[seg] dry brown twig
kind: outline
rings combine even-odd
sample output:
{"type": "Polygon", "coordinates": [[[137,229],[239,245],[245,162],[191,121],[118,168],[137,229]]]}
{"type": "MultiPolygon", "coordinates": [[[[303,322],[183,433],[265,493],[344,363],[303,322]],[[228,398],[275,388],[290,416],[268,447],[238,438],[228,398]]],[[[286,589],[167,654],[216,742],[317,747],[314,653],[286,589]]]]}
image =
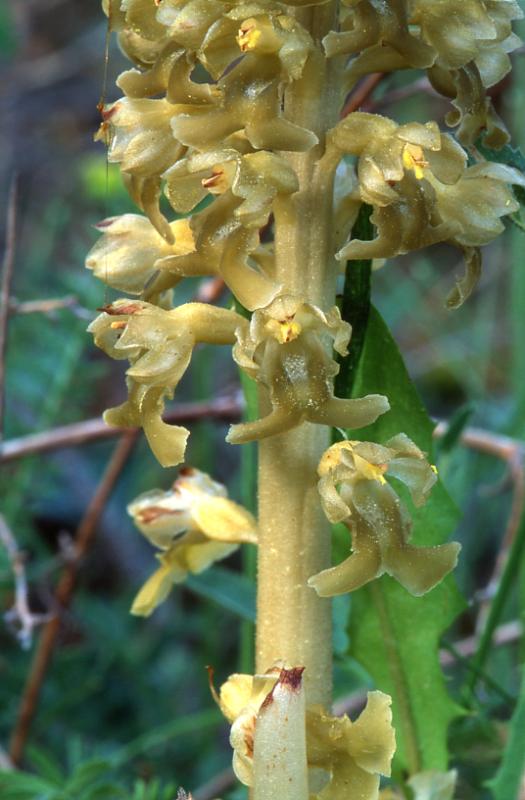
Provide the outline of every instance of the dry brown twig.
{"type": "MultiPolygon", "coordinates": [[[[0,463],[6,463],[23,457],[83,444],[98,440],[115,438],[135,429],[128,429],[108,426],[100,417],[80,422],[17,438],[0,444],[0,463]]],[[[165,418],[167,422],[179,424],[193,422],[203,419],[214,419],[228,421],[233,421],[239,419],[242,409],[239,395],[235,394],[218,398],[210,402],[194,403],[180,403],[166,413],[165,418]]]]}
{"type": "Polygon", "coordinates": [[[0,513],[0,540],[6,550],[13,572],[15,584],[15,596],[13,606],[4,614],[4,618],[10,628],[14,630],[17,638],[24,649],[28,649],[31,645],[35,628],[50,620],[50,615],[30,612],[28,584],[25,567],[25,555],[19,548],[12,532],[6,522],[4,517],[0,513]]]}
{"type": "Polygon", "coordinates": [[[357,110],[368,101],[374,90],[384,77],[384,73],[372,73],[360,82],[355,89],[351,93],[341,113],[341,119],[357,110]]]}
{"type": "Polygon", "coordinates": [[[84,319],[92,319],[93,315],[91,311],[79,304],[77,296],[72,295],[68,295],[61,298],[52,298],[27,301],[18,301],[15,297],[10,297],[9,304],[9,309],[10,313],[24,315],[36,313],[40,313],[45,315],[52,314],[60,310],[70,310],[74,315],[84,319]]]}
{"type": "MultiPolygon", "coordinates": [[[[511,437],[493,433],[477,428],[466,428],[461,437],[461,442],[466,446],[479,452],[494,456],[505,462],[513,489],[513,494],[511,508],[501,545],[491,578],[481,594],[481,602],[476,626],[478,631],[483,629],[490,602],[498,586],[507,557],[509,549],[515,537],[525,510],[525,442],[511,437]]],[[[438,437],[443,436],[447,429],[446,423],[440,422],[434,430],[434,435],[438,437]]]]}
{"type": "Polygon", "coordinates": [[[41,690],[51,659],[60,629],[63,611],[69,607],[72,599],[80,566],[95,537],[99,521],[109,498],[138,438],[137,431],[131,431],[122,436],[115,448],[112,456],[78,527],[74,539],[74,557],[67,560],[54,594],[55,615],[45,624],[36,649],[20,703],[17,719],[11,738],[10,749],[10,758],[14,765],[19,765],[22,759],[31,724],[36,712],[41,690]]]}

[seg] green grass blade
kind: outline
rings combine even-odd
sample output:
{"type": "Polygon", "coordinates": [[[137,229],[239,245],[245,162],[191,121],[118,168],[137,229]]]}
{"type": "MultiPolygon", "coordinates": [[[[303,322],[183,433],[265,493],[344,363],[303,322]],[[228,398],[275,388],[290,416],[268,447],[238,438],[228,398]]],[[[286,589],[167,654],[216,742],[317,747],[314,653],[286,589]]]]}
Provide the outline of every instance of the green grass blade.
{"type": "Polygon", "coordinates": [[[472,660],[472,670],[466,687],[472,692],[474,691],[479,677],[483,672],[485,664],[490,652],[493,635],[496,628],[500,622],[509,596],[515,584],[518,573],[523,562],[525,551],[525,515],[521,521],[519,528],[508,554],[498,588],[492,601],[485,625],[479,641],[477,650],[472,660]]]}
{"type": "Polygon", "coordinates": [[[180,717],[154,729],[136,738],[123,747],[110,758],[113,766],[121,766],[151,749],[179,737],[194,733],[204,733],[207,729],[216,727],[224,720],[218,709],[212,709],[190,715],[180,717]]]}
{"type": "Polygon", "coordinates": [[[523,670],[522,684],[518,702],[510,723],[508,740],[501,765],[495,777],[489,784],[495,800],[509,800],[520,797],[520,791],[525,774],[525,748],[524,744],[525,736],[525,670],[523,670]]]}

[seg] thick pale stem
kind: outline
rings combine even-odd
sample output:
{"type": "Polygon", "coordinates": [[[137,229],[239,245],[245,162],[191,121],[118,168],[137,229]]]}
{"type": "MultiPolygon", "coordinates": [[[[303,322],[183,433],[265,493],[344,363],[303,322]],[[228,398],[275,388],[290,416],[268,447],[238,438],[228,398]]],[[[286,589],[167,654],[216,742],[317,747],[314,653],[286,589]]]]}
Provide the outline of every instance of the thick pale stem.
{"type": "MultiPolygon", "coordinates": [[[[320,457],[329,444],[329,430],[323,426],[304,423],[292,431],[261,441],[259,453],[259,531],[257,671],[262,673],[280,659],[295,667],[305,667],[304,678],[307,702],[329,706],[331,698],[331,609],[329,600],[319,598],[307,584],[307,579],[330,564],[330,528],[320,508],[316,471],[320,457]]],[[[283,153],[299,177],[300,190],[290,200],[282,201],[275,209],[276,278],[283,286],[283,293],[296,294],[325,309],[334,304],[336,267],[333,257],[332,224],[333,175],[317,168],[324,149],[325,132],[337,122],[339,103],[337,65],[325,60],[320,47],[321,37],[335,25],[336,2],[294,13],[310,31],[318,47],[302,78],[287,89],[284,100],[284,112],[288,119],[315,132],[321,143],[308,153],[283,153]]],[[[262,411],[267,404],[267,397],[261,396],[262,411]]]]}
{"type": "Polygon", "coordinates": [[[290,666],[305,666],[304,680],[308,703],[320,703],[329,707],[331,694],[331,612],[329,600],[320,598],[307,584],[308,578],[330,565],[330,528],[320,506],[317,488],[316,471],[321,454],[329,446],[328,429],[306,423],[291,431],[261,442],[259,454],[259,553],[258,578],[257,671],[262,673],[280,659],[286,661],[290,666]]]}

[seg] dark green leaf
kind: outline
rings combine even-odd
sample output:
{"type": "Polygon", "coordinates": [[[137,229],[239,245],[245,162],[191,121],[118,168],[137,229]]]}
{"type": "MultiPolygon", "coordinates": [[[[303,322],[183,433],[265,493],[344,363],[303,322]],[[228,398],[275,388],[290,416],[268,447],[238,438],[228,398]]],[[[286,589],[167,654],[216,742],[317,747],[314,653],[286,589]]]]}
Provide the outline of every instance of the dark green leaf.
{"type": "MultiPolygon", "coordinates": [[[[364,342],[370,307],[371,279],[371,272],[372,262],[368,260],[347,261],[342,301],[340,307],[342,318],[352,326],[352,335],[348,355],[344,357],[339,357],[340,370],[335,380],[335,395],[342,397],[348,396],[349,391],[362,350],[364,342]]],[[[370,218],[372,210],[370,206],[363,204],[352,230],[352,238],[357,238],[363,240],[369,240],[373,238],[373,228],[370,218]]]]}
{"type": "Polygon", "coordinates": [[[41,777],[57,787],[63,786],[65,782],[65,775],[58,762],[50,753],[34,746],[29,746],[27,752],[28,760],[31,766],[39,773],[39,777],[41,777]]]}
{"type": "Polygon", "coordinates": [[[75,800],[127,800],[129,796],[128,791],[122,787],[112,783],[107,782],[95,785],[88,788],[80,795],[71,794],[71,797],[75,800]]]}
{"type": "Polygon", "coordinates": [[[458,409],[453,415],[443,436],[438,441],[435,448],[437,456],[440,456],[451,451],[457,445],[468,422],[474,411],[473,405],[469,403],[458,409]]]}
{"type": "Polygon", "coordinates": [[[12,800],[26,798],[29,800],[46,800],[52,797],[56,794],[56,787],[46,780],[37,776],[22,772],[13,771],[0,773],[0,797],[4,800],[12,800]]]}
{"type": "Polygon", "coordinates": [[[188,734],[197,732],[202,735],[210,728],[215,728],[223,721],[223,717],[216,708],[180,717],[166,724],[153,729],[131,741],[115,754],[112,759],[113,766],[120,766],[141,755],[153,748],[188,734]]]}
{"type": "Polygon", "coordinates": [[[243,575],[221,567],[214,566],[202,574],[191,576],[186,580],[186,586],[197,594],[210,600],[241,618],[251,622],[255,622],[255,591],[253,583],[243,575]]]}

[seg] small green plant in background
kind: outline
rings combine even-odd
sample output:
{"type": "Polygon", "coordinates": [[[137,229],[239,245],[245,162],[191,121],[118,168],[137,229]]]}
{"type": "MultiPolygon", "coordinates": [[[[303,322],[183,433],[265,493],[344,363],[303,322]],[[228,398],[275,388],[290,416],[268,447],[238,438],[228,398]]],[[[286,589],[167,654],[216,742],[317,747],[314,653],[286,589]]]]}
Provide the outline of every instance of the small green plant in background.
{"type": "MultiPolygon", "coordinates": [[[[437,244],[452,246],[466,266],[445,300],[452,311],[472,294],[481,274],[481,249],[503,232],[505,216],[516,221],[525,181],[521,156],[510,149],[508,133],[487,92],[510,70],[509,55],[520,43],[511,26],[522,14],[514,0],[296,0],[290,3],[213,0],[105,0],[104,9],[121,47],[134,65],[117,79],[124,97],[105,106],[99,135],[139,211],[105,219],[86,264],[96,277],[125,296],[107,303],[89,327],[98,348],[126,365],[127,401],[105,412],[107,424],[142,429],[153,453],[164,468],[185,462],[189,429],[166,422],[166,409],[201,345],[228,346],[241,373],[248,413],[228,430],[227,442],[246,448],[246,507],[258,506],[256,518],[197,464],[184,466],[168,491],[148,486],[127,508],[138,529],[155,548],[158,563],[134,600],[132,614],[148,617],[181,582],[243,618],[242,668],[211,692],[229,724],[235,774],[255,800],[458,799],[489,791],[496,800],[516,800],[525,765],[518,741],[524,702],[518,702],[506,755],[489,785],[472,780],[455,745],[466,717],[494,727],[476,693],[479,682],[491,682],[485,671],[486,652],[522,554],[525,528],[519,530],[478,646],[460,685],[447,688],[440,663],[440,639],[465,606],[452,575],[461,549],[451,538],[459,515],[439,477],[441,463],[462,434],[468,415],[459,413],[433,463],[433,423],[421,402],[386,323],[370,299],[373,269],[388,259],[437,244]],[[424,71],[433,89],[450,103],[444,132],[435,121],[403,123],[352,107],[352,91],[361,80],[410,70],[424,71]],[[336,669],[366,693],[350,716],[331,710],[334,645],[336,669]],[[188,279],[209,277],[230,292],[223,306],[182,295],[188,279]],[[248,544],[244,577],[216,563],[248,544]],[[252,442],[257,442],[257,486],[253,485],[252,442]],[[253,549],[257,548],[256,600],[254,604],[253,549]]],[[[40,762],[38,777],[22,773],[2,776],[7,798],[129,797],[153,800],[174,797],[176,787],[139,783],[132,790],[111,784],[112,762],[94,761],[75,766],[67,778],[40,762]]],[[[99,193],[105,180],[95,162],[86,165],[83,178],[99,193]]]]}

